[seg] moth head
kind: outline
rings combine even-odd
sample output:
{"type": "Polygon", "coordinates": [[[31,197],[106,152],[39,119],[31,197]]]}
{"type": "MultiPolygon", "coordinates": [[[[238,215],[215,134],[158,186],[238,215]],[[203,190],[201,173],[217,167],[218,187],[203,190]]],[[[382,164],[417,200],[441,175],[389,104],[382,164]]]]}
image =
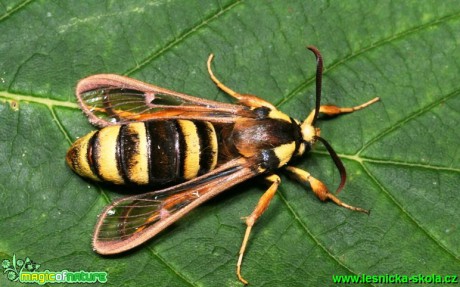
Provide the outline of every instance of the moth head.
{"type": "Polygon", "coordinates": [[[316,142],[316,137],[319,137],[320,135],[320,128],[315,127],[310,124],[306,122],[303,122],[301,125],[301,131],[302,137],[304,142],[311,146],[316,142]]]}
{"type": "Polygon", "coordinates": [[[303,140],[304,141],[302,145],[304,146],[303,150],[299,151],[300,155],[307,148],[311,148],[316,141],[320,141],[326,149],[330,155],[336,166],[339,171],[341,177],[341,181],[339,186],[336,192],[340,192],[344,185],[346,180],[346,171],[341,160],[332,147],[326,140],[320,137],[320,129],[315,127],[315,124],[320,112],[321,104],[322,72],[323,74],[323,60],[321,54],[317,48],[313,46],[309,46],[308,49],[313,52],[316,58],[316,95],[315,108],[313,112],[306,118],[300,126],[303,140]]]}

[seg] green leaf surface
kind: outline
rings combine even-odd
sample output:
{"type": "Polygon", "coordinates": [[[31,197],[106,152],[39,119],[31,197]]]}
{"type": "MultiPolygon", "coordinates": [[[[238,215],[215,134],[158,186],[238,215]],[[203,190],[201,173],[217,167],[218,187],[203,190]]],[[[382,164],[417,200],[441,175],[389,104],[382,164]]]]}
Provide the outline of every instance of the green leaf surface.
{"type": "MultiPolygon", "coordinates": [[[[432,275],[460,275],[460,193],[460,115],[460,7],[457,1],[197,1],[2,1],[0,8],[0,203],[0,260],[27,257],[41,265],[39,270],[108,271],[108,286],[242,286],[235,276],[237,256],[245,228],[240,218],[249,215],[266,187],[255,178],[206,203],[140,248],[115,257],[102,257],[93,252],[90,244],[93,227],[103,207],[123,194],[81,179],[66,166],[64,156],[71,142],[93,129],[76,105],[73,89],[80,78],[97,73],[118,73],[196,96],[227,102],[231,100],[208,79],[205,62],[210,52],[215,54],[214,71],[222,81],[237,91],[255,94],[273,103],[292,117],[304,119],[314,105],[314,56],[304,48],[308,45],[316,45],[324,55],[323,102],[346,106],[357,105],[379,95],[381,102],[359,112],[319,122],[323,137],[329,141],[343,160],[349,175],[347,184],[340,196],[345,202],[373,210],[368,216],[321,202],[306,188],[284,176],[278,193],[253,230],[243,266],[243,273],[253,286],[333,286],[332,275],[432,275]]],[[[296,165],[324,181],[332,191],[339,181],[339,176],[324,148],[318,147],[296,165]]],[[[1,274],[0,286],[19,286],[1,274]]],[[[381,286],[372,282],[355,286],[381,286]]]]}

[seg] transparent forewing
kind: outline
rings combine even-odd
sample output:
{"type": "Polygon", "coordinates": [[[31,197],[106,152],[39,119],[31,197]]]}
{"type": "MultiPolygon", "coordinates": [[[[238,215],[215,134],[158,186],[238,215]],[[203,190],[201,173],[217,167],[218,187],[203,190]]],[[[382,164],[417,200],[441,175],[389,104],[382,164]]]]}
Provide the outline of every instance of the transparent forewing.
{"type": "Polygon", "coordinates": [[[194,97],[162,88],[129,78],[117,75],[107,74],[100,74],[91,76],[82,80],[78,83],[76,91],[77,99],[82,109],[89,118],[90,122],[98,126],[103,126],[136,121],[143,121],[158,118],[194,118],[201,119],[201,117],[234,118],[238,114],[240,110],[245,110],[244,106],[221,103],[194,97]]]}
{"type": "Polygon", "coordinates": [[[130,120],[136,120],[141,114],[152,113],[173,106],[180,106],[186,104],[190,105],[192,103],[188,103],[184,100],[167,94],[155,93],[148,93],[137,90],[119,88],[117,87],[107,87],[85,92],[80,95],[82,100],[97,117],[104,118],[112,118],[119,122],[121,119],[130,120]]]}
{"type": "Polygon", "coordinates": [[[117,201],[107,207],[101,215],[97,224],[93,240],[94,249],[101,254],[116,254],[130,249],[141,244],[151,238],[194,208],[219,193],[231,187],[256,175],[247,160],[242,158],[230,161],[211,172],[188,182],[162,190],[125,198],[117,201]]]}
{"type": "Polygon", "coordinates": [[[114,239],[121,240],[125,240],[158,222],[164,220],[202,195],[199,191],[185,191],[171,196],[163,195],[156,195],[134,199],[129,199],[124,201],[108,210],[103,222],[100,227],[100,231],[98,236],[98,240],[103,241],[110,241],[114,239]]]}

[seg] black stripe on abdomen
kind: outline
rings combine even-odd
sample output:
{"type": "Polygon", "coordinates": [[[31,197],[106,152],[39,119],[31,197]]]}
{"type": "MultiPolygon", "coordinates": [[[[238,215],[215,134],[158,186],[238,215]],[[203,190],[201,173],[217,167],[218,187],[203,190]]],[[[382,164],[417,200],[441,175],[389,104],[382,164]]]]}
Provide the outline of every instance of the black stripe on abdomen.
{"type": "Polygon", "coordinates": [[[146,128],[143,122],[139,122],[137,123],[132,123],[121,126],[119,132],[117,140],[117,165],[119,172],[125,183],[130,184],[145,185],[149,183],[148,152],[149,154],[146,133],[146,128]]]}
{"type": "Polygon", "coordinates": [[[148,152],[148,169],[149,183],[150,185],[171,183],[178,182],[180,179],[179,171],[183,169],[181,168],[180,149],[180,132],[179,132],[176,120],[170,120],[166,121],[151,121],[145,122],[147,142],[149,143],[148,152]]]}
{"type": "Polygon", "coordinates": [[[208,122],[196,121],[195,124],[197,128],[197,132],[199,137],[200,147],[200,158],[198,175],[204,174],[212,170],[215,166],[217,162],[217,138],[216,133],[212,124],[208,122]]]}

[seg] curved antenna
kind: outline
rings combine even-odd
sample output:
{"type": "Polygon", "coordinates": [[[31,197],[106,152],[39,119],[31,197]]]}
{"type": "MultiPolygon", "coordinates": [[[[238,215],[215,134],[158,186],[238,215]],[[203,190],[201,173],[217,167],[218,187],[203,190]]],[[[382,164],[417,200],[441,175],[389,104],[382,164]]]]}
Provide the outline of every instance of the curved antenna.
{"type": "Polygon", "coordinates": [[[313,127],[315,123],[319,114],[321,98],[322,81],[323,65],[323,61],[322,56],[318,49],[316,47],[312,46],[308,46],[307,48],[315,54],[317,64],[316,75],[316,100],[315,111],[313,119],[311,124],[313,127]]]}
{"type": "Polygon", "coordinates": [[[318,136],[313,137],[315,140],[319,140],[326,148],[328,152],[333,160],[340,174],[341,180],[340,184],[335,193],[339,193],[343,188],[345,184],[347,175],[346,170],[341,160],[332,147],[326,140],[318,136]]]}

